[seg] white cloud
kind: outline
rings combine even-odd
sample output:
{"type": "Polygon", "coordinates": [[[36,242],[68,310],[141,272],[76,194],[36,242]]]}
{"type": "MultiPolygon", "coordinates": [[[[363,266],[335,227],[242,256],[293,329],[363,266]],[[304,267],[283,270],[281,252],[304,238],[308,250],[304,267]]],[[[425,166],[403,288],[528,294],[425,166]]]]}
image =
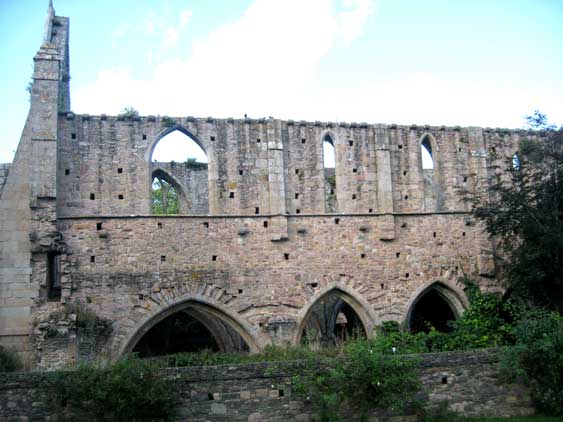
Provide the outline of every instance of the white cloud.
{"type": "MultiPolygon", "coordinates": [[[[100,71],[94,83],[76,89],[74,97],[77,111],[96,113],[114,113],[131,104],[145,114],[208,115],[220,116],[249,114],[254,116],[273,115],[286,115],[310,93],[319,62],[337,42],[349,43],[361,34],[366,19],[373,11],[372,0],[347,0],[345,12],[336,12],[332,0],[256,0],[237,21],[220,27],[209,33],[206,39],[193,42],[191,57],[160,62],[155,68],[152,78],[145,80],[136,80],[128,69],[107,69],[100,71]],[[109,105],[108,98],[114,99],[109,105]]],[[[170,47],[181,40],[181,27],[187,25],[191,17],[191,11],[184,11],[180,16],[180,26],[167,28],[163,46],[170,47]]]]}
{"type": "Polygon", "coordinates": [[[191,10],[187,9],[183,11],[182,11],[180,15],[180,27],[183,28],[187,26],[192,17],[193,13],[191,10]]]}

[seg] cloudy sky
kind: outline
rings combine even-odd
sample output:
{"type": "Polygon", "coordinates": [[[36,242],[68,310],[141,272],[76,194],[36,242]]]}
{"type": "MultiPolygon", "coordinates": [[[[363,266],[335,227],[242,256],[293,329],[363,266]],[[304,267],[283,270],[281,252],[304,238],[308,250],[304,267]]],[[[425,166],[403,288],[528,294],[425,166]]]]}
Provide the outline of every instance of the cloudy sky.
{"type": "MultiPolygon", "coordinates": [[[[192,0],[54,0],[57,15],[71,18],[71,84],[72,108],[76,113],[117,114],[125,107],[132,106],[142,114],[230,117],[273,117],[286,119],[411,124],[435,124],[504,127],[522,127],[523,116],[538,108],[560,124],[563,119],[563,1],[559,0],[192,0]]],[[[0,34],[4,42],[0,54],[1,120],[0,162],[12,161],[29,106],[26,89],[32,70],[32,59],[41,41],[47,0],[0,0],[0,34]]]]}

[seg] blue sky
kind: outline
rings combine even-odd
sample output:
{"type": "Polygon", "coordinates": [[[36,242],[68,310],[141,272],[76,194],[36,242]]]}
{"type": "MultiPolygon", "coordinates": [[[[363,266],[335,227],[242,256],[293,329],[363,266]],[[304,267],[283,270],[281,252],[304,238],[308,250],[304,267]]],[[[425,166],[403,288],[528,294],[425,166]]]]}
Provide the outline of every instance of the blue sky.
{"type": "MultiPolygon", "coordinates": [[[[522,127],[524,116],[539,108],[558,124],[563,118],[563,0],[473,0],[469,1],[437,0],[177,0],[95,1],[53,0],[57,15],[71,17],[71,93],[75,113],[116,114],[129,105],[146,114],[234,117],[277,117],[309,120],[505,127],[522,127]]],[[[0,162],[11,162],[28,111],[27,86],[32,70],[32,59],[41,42],[47,0],[0,0],[0,34],[4,42],[0,52],[1,92],[0,117],[3,133],[0,149],[0,162]]]]}

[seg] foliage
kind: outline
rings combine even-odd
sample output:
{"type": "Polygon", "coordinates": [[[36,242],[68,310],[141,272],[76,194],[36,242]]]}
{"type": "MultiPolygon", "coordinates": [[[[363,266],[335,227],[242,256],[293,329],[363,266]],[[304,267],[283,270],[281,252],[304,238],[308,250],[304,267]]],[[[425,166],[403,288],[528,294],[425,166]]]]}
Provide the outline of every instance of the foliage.
{"type": "Polygon", "coordinates": [[[207,163],[199,162],[194,158],[188,158],[185,163],[185,167],[190,169],[197,170],[206,170],[208,169],[208,165],[207,163]]]}
{"type": "Polygon", "coordinates": [[[173,119],[167,116],[163,116],[161,121],[163,126],[168,128],[176,125],[176,121],[173,119]]]}
{"type": "Polygon", "coordinates": [[[494,293],[482,293],[476,285],[465,279],[466,291],[470,305],[463,315],[456,320],[449,323],[451,329],[448,333],[440,332],[431,327],[428,333],[411,333],[403,327],[399,326],[396,322],[387,322],[378,328],[378,346],[388,354],[390,350],[396,353],[413,353],[440,352],[458,350],[469,350],[483,348],[498,347],[513,344],[515,340],[513,333],[513,329],[517,321],[521,318],[522,308],[514,301],[494,293]]]}
{"type": "MultiPolygon", "coordinates": [[[[112,324],[110,320],[99,316],[96,313],[79,301],[66,303],[50,314],[50,318],[55,321],[72,321],[75,328],[80,331],[87,332],[96,332],[96,334],[109,334],[112,329],[112,324]],[[72,314],[74,317],[70,318],[72,314]]],[[[56,330],[51,334],[56,336],[56,330]]]]}
{"type": "Polygon", "coordinates": [[[123,120],[136,120],[140,118],[139,112],[135,109],[132,107],[127,107],[123,109],[123,111],[119,114],[118,115],[118,119],[123,120]]]}
{"type": "Polygon", "coordinates": [[[87,420],[112,421],[136,421],[160,419],[166,420],[170,418],[173,401],[173,382],[158,372],[158,365],[148,360],[142,360],[131,356],[122,359],[111,366],[106,368],[91,364],[79,366],[76,371],[50,373],[47,377],[46,391],[54,396],[52,401],[60,416],[69,420],[78,420],[82,416],[87,420]]]}
{"type": "Polygon", "coordinates": [[[543,310],[528,313],[515,328],[516,344],[507,350],[503,365],[503,372],[510,380],[520,380],[530,386],[532,398],[538,410],[543,411],[548,414],[554,414],[563,415],[563,318],[559,313],[543,310]]]}
{"type": "Polygon", "coordinates": [[[154,178],[152,186],[152,209],[154,214],[179,214],[179,200],[177,191],[166,181],[162,179],[154,178]]]}
{"type": "Polygon", "coordinates": [[[507,172],[498,174],[492,179],[487,190],[473,198],[475,216],[483,222],[489,235],[500,243],[502,254],[508,258],[504,267],[506,284],[514,291],[515,295],[533,305],[563,311],[563,256],[563,127],[558,129],[547,124],[546,116],[536,111],[534,116],[528,118],[530,125],[537,130],[533,137],[522,139],[515,156],[506,159],[507,172]]]}
{"type": "Polygon", "coordinates": [[[321,417],[323,421],[341,420],[340,410],[343,403],[356,407],[365,412],[373,408],[389,409],[393,412],[404,407],[408,397],[417,391],[420,387],[417,371],[419,360],[412,356],[408,357],[397,355],[386,355],[379,350],[377,341],[364,339],[349,342],[342,347],[342,356],[337,359],[329,359],[316,356],[308,360],[300,375],[293,378],[294,391],[299,395],[310,398],[319,408],[321,417]]]}
{"type": "Polygon", "coordinates": [[[441,401],[437,407],[429,409],[421,407],[417,413],[417,422],[469,422],[471,419],[464,416],[448,408],[448,401],[441,401]]]}
{"type": "Polygon", "coordinates": [[[0,372],[12,372],[16,371],[21,368],[21,362],[17,355],[12,351],[0,346],[0,372]]]}

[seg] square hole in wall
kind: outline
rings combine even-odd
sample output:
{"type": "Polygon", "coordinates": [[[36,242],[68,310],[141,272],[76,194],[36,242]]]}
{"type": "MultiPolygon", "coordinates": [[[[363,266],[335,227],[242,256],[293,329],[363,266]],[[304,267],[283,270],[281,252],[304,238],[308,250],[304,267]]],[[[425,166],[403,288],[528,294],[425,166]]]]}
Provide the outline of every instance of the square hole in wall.
{"type": "Polygon", "coordinates": [[[203,222],[204,229],[205,228],[209,228],[209,223],[207,222],[203,222]]]}
{"type": "Polygon", "coordinates": [[[299,169],[295,169],[295,173],[296,175],[299,174],[299,169]]]}
{"type": "Polygon", "coordinates": [[[264,221],[263,223],[263,227],[266,228],[268,227],[268,221],[264,221]]]}
{"type": "Polygon", "coordinates": [[[90,193],[90,200],[95,200],[95,194],[94,193],[90,193]]]}
{"type": "Polygon", "coordinates": [[[103,223],[99,222],[100,223],[96,223],[96,230],[98,230],[98,231],[103,229],[103,223]]]}
{"type": "Polygon", "coordinates": [[[352,171],[353,173],[357,173],[357,168],[353,168],[352,171]]]}
{"type": "Polygon", "coordinates": [[[217,256],[215,255],[212,256],[212,261],[217,261],[217,256]]]}
{"type": "Polygon", "coordinates": [[[433,232],[433,238],[436,238],[437,234],[437,232],[433,232]]]}
{"type": "Polygon", "coordinates": [[[138,299],[140,300],[144,300],[144,294],[138,294],[138,299]]]}
{"type": "Polygon", "coordinates": [[[458,152],[461,152],[462,150],[462,149],[460,146],[458,149],[458,152]]]}
{"type": "Polygon", "coordinates": [[[162,224],[163,223],[159,222],[158,221],[157,226],[159,229],[162,229],[162,224]]]}
{"type": "Polygon", "coordinates": [[[371,207],[368,211],[368,213],[373,213],[373,209],[371,207]]]}
{"type": "Polygon", "coordinates": [[[90,256],[90,262],[93,263],[95,262],[95,256],[90,256]]]}
{"type": "Polygon", "coordinates": [[[145,134],[143,134],[142,137],[143,140],[146,140],[147,139],[147,135],[145,134]]]}
{"type": "Polygon", "coordinates": [[[70,173],[70,169],[65,169],[64,173],[65,175],[69,175],[70,173]]]}
{"type": "Polygon", "coordinates": [[[407,196],[406,194],[404,197],[405,200],[408,200],[409,198],[408,194],[407,196]]]}
{"type": "Polygon", "coordinates": [[[353,194],[352,197],[353,200],[355,200],[357,196],[355,195],[357,194],[353,194]]]}
{"type": "Polygon", "coordinates": [[[401,145],[400,143],[398,146],[398,149],[402,149],[403,147],[402,143],[401,145]]]}
{"type": "Polygon", "coordinates": [[[117,168],[117,172],[118,174],[122,174],[123,172],[123,168],[117,168]]]}
{"type": "Polygon", "coordinates": [[[464,176],[463,178],[463,182],[467,182],[468,179],[467,176],[464,176]]]}
{"type": "Polygon", "coordinates": [[[300,214],[300,209],[296,209],[296,214],[300,214]]]}
{"type": "Polygon", "coordinates": [[[331,189],[330,192],[331,195],[334,195],[335,193],[334,189],[331,189]]]}
{"type": "Polygon", "coordinates": [[[385,287],[385,286],[382,282],[380,285],[380,286],[383,291],[385,287]]]}
{"type": "Polygon", "coordinates": [[[351,140],[348,141],[349,145],[349,146],[353,146],[353,141],[351,140]]]}
{"type": "Polygon", "coordinates": [[[166,256],[162,255],[160,258],[161,262],[165,262],[166,260],[166,256]]]}
{"type": "Polygon", "coordinates": [[[119,194],[118,197],[119,200],[123,200],[124,199],[124,195],[123,194],[119,194]]]}
{"type": "Polygon", "coordinates": [[[242,176],[244,172],[243,170],[239,170],[239,175],[241,175],[242,176]]]}
{"type": "Polygon", "coordinates": [[[447,376],[443,376],[441,379],[441,384],[446,385],[444,384],[448,384],[448,380],[447,376]]]}
{"type": "Polygon", "coordinates": [[[287,260],[289,260],[289,253],[284,253],[283,256],[284,254],[284,259],[287,260]]]}
{"type": "Polygon", "coordinates": [[[299,193],[295,193],[295,199],[298,199],[299,197],[299,193]]]}
{"type": "Polygon", "coordinates": [[[259,207],[255,207],[255,214],[259,214],[260,212],[259,207]]]}
{"type": "Polygon", "coordinates": [[[405,278],[409,278],[410,274],[409,273],[405,273],[405,278]]]}
{"type": "Polygon", "coordinates": [[[256,140],[257,143],[260,143],[261,141],[260,137],[259,139],[258,137],[256,140]]]}
{"type": "Polygon", "coordinates": [[[316,282],[312,283],[309,285],[313,288],[317,288],[318,287],[318,283],[316,282]]]}
{"type": "Polygon", "coordinates": [[[304,138],[302,138],[301,141],[302,144],[305,144],[306,143],[306,139],[304,138]]]}
{"type": "Polygon", "coordinates": [[[279,392],[278,393],[279,397],[284,397],[284,391],[285,390],[281,389],[277,391],[279,392]]]}
{"type": "Polygon", "coordinates": [[[71,139],[76,139],[76,133],[71,133],[71,139]]]}
{"type": "Polygon", "coordinates": [[[210,136],[210,141],[213,142],[215,141],[215,136],[210,136]]]}
{"type": "Polygon", "coordinates": [[[362,259],[366,257],[366,254],[365,253],[361,253],[360,256],[362,259]]]}
{"type": "Polygon", "coordinates": [[[334,221],[335,224],[339,224],[340,220],[339,218],[335,218],[334,221]]]}
{"type": "Polygon", "coordinates": [[[494,154],[496,152],[496,148],[494,147],[492,147],[491,150],[494,154]]]}
{"type": "Polygon", "coordinates": [[[400,252],[396,252],[396,258],[399,258],[400,256],[400,252]]]}
{"type": "Polygon", "coordinates": [[[238,294],[242,294],[243,293],[243,289],[238,289],[238,294]]]}
{"type": "Polygon", "coordinates": [[[229,198],[234,198],[235,194],[234,192],[229,192],[229,198]]]}
{"type": "Polygon", "coordinates": [[[407,175],[407,171],[403,171],[403,176],[406,176],[407,175]]]}
{"type": "Polygon", "coordinates": [[[462,236],[465,237],[466,236],[466,232],[462,232],[462,236]]]}

